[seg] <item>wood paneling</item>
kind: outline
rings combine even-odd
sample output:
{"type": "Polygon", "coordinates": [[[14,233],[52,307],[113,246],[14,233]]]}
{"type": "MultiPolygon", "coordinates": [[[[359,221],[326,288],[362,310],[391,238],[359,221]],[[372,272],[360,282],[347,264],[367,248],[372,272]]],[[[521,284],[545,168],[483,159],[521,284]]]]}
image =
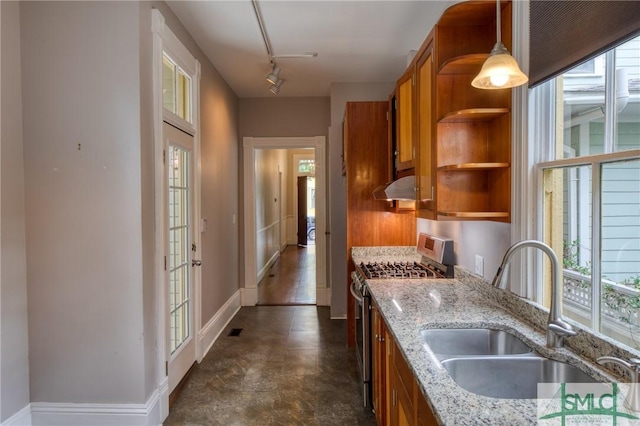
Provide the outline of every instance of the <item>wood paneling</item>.
{"type": "MultiPolygon", "coordinates": [[[[343,138],[347,191],[347,284],[351,282],[350,276],[354,268],[351,256],[351,246],[411,246],[416,244],[416,223],[414,213],[393,213],[388,211],[388,202],[373,199],[373,192],[375,188],[388,180],[388,166],[390,159],[387,136],[388,128],[387,120],[388,102],[347,102],[345,109],[345,121],[343,138]]],[[[348,345],[353,346],[355,341],[354,301],[347,288],[348,345]]]]}

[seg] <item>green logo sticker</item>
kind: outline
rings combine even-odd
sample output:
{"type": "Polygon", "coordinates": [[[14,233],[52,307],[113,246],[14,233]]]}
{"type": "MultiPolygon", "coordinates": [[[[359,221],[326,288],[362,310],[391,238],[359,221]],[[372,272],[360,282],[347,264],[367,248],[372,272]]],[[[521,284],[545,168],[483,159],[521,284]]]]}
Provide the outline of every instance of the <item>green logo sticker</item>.
{"type": "MultiPolygon", "coordinates": [[[[640,425],[640,413],[630,410],[625,400],[626,392],[622,392],[618,383],[607,384],[603,383],[539,383],[538,388],[538,424],[546,426],[557,425],[565,426],[572,425],[610,425],[614,426],[635,425],[640,425]]],[[[635,386],[634,383],[627,386],[635,386]]]]}

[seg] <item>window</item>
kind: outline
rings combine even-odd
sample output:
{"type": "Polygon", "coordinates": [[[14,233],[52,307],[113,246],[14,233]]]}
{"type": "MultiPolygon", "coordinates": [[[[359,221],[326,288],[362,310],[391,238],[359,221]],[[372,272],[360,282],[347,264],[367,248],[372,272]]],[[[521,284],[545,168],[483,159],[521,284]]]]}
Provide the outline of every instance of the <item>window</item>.
{"type": "Polygon", "coordinates": [[[163,90],[163,108],[176,115],[189,123],[193,123],[191,111],[191,79],[165,52],[163,55],[163,70],[162,74],[163,90]]]}
{"type": "MultiPolygon", "coordinates": [[[[595,81],[593,76],[580,77],[586,69],[581,65],[530,91],[530,99],[533,106],[550,93],[552,101],[546,104],[555,108],[555,121],[549,134],[555,134],[539,152],[538,166],[542,172],[542,187],[540,193],[544,239],[563,259],[564,315],[624,343],[640,349],[640,37],[636,37],[592,60],[593,64],[603,63],[604,72],[595,81]]],[[[547,126],[539,109],[537,115],[532,106],[532,125],[544,130],[547,126]]],[[[548,297],[549,287],[547,283],[542,292],[542,300],[548,297]]]]}

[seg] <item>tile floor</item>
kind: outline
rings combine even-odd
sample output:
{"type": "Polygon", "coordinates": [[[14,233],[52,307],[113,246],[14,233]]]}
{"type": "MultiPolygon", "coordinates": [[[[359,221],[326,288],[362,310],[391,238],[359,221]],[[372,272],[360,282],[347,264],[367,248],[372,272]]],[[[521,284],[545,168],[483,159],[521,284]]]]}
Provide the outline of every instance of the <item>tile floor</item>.
{"type": "Polygon", "coordinates": [[[375,425],[375,418],[371,412],[362,408],[362,399],[354,350],[346,348],[346,320],[330,320],[328,307],[304,306],[258,306],[242,308],[217,340],[201,363],[196,366],[182,392],[172,407],[165,425],[375,425]],[[235,337],[227,336],[232,328],[242,328],[240,335],[235,337]]]}
{"type": "Polygon", "coordinates": [[[307,304],[316,305],[316,283],[315,274],[316,259],[315,246],[311,245],[304,247],[290,245],[281,253],[279,258],[259,284],[258,289],[258,305],[292,305],[307,304]]]}

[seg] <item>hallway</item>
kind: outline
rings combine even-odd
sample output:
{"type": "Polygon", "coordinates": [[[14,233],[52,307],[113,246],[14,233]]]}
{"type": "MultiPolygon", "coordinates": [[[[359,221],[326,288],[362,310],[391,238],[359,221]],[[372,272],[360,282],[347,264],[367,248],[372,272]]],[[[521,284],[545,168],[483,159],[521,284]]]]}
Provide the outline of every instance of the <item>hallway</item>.
{"type": "Polygon", "coordinates": [[[309,245],[305,247],[290,245],[281,253],[279,258],[258,285],[258,305],[316,305],[316,256],[315,245],[309,245]]]}
{"type": "Polygon", "coordinates": [[[330,320],[328,307],[302,306],[258,306],[242,308],[217,340],[201,364],[196,365],[185,387],[173,406],[164,425],[339,425],[375,425],[375,418],[371,412],[362,408],[362,398],[354,350],[346,348],[346,320],[330,320]],[[243,329],[238,336],[229,336],[231,329],[243,329]]]}

